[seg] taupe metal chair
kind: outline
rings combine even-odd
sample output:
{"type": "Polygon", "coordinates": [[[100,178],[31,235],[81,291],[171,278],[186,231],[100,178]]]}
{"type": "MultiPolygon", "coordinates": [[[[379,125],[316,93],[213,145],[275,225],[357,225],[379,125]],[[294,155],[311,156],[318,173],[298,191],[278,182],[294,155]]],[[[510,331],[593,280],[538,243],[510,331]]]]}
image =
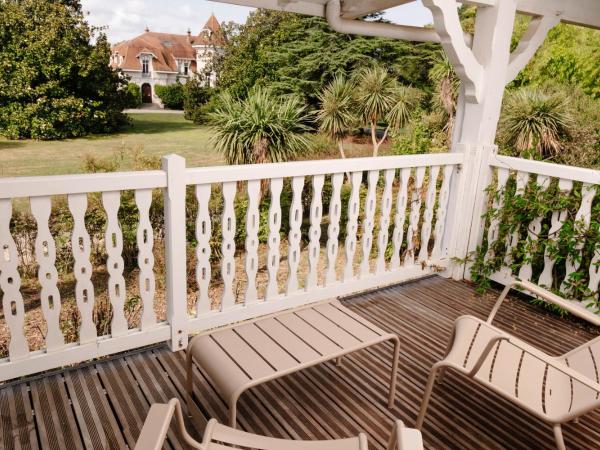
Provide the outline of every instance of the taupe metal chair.
{"type": "MultiPolygon", "coordinates": [[[[206,426],[202,443],[197,441],[187,433],[179,400],[173,398],[166,404],[153,404],[145,422],[140,436],[134,450],[158,450],[162,449],[173,415],[176,416],[177,430],[184,442],[192,448],[203,450],[227,450],[231,448],[255,448],[263,450],[368,450],[366,435],[362,433],[353,438],[323,441],[295,441],[259,436],[219,424],[215,419],[211,419],[206,426]]],[[[389,441],[388,450],[423,450],[423,445],[420,431],[406,428],[401,421],[397,421],[389,441]]]]}
{"type": "Polygon", "coordinates": [[[557,449],[566,449],[560,425],[575,419],[600,406],[600,336],[558,357],[550,356],[492,325],[492,321],[511,288],[519,287],[599,327],[600,317],[577,302],[564,299],[529,282],[515,281],[504,289],[486,321],[470,316],[463,316],[458,318],[444,359],[435,364],[431,369],[416,427],[421,430],[437,374],[441,377],[447,368],[454,369],[510,400],[532,414],[552,425],[557,449]]]}

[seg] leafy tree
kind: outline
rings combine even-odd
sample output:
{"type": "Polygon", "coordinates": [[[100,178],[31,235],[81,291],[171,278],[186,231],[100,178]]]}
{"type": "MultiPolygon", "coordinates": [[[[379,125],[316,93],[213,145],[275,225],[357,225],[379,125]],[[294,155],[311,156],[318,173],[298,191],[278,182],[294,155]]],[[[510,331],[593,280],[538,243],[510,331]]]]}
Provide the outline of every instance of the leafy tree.
{"type": "Polygon", "coordinates": [[[600,31],[566,24],[560,24],[549,32],[548,38],[538,51],[535,57],[519,75],[514,83],[517,87],[530,85],[541,86],[550,81],[566,85],[580,86],[587,95],[600,100],[600,63],[600,31]]]}
{"type": "Polygon", "coordinates": [[[354,91],[355,87],[354,83],[342,75],[337,75],[318,97],[320,104],[320,108],[317,112],[317,117],[320,131],[336,141],[342,158],[346,158],[344,150],[343,141],[349,134],[357,124],[356,109],[356,104],[354,98],[354,91]]]}
{"type": "Polygon", "coordinates": [[[560,152],[562,148],[561,142],[564,137],[569,135],[573,126],[573,118],[569,106],[569,100],[559,92],[547,92],[541,89],[531,88],[523,88],[509,93],[505,102],[503,113],[499,126],[501,138],[507,146],[513,146],[520,155],[530,151],[536,151],[540,157],[547,158],[560,152]]]}
{"type": "Polygon", "coordinates": [[[272,162],[280,162],[289,160],[299,153],[307,149],[308,141],[303,134],[309,129],[305,124],[308,119],[303,105],[294,97],[282,98],[265,89],[257,88],[244,99],[236,98],[227,93],[221,94],[219,102],[220,106],[210,115],[214,134],[212,138],[212,142],[217,150],[223,153],[229,164],[248,164],[272,162]]]}
{"type": "Polygon", "coordinates": [[[183,106],[185,119],[190,120],[197,124],[202,124],[207,121],[206,112],[206,106],[213,94],[213,89],[207,86],[197,78],[191,78],[183,87],[183,106]]]}
{"type": "Polygon", "coordinates": [[[78,1],[7,0],[0,3],[0,133],[10,138],[54,139],[80,136],[92,133],[105,133],[115,131],[126,122],[126,116],[122,112],[127,97],[125,89],[127,82],[121,75],[109,67],[110,48],[105,35],[87,24],[78,1]]]}
{"type": "Polygon", "coordinates": [[[404,84],[409,84],[422,89],[429,84],[427,76],[430,65],[429,56],[440,46],[429,43],[412,43],[398,40],[339,34],[330,28],[324,19],[261,9],[250,14],[246,24],[240,28],[240,33],[229,41],[225,51],[225,58],[219,86],[237,96],[244,96],[254,85],[267,86],[277,94],[295,94],[305,100],[311,109],[319,106],[319,95],[338,73],[348,76],[355,70],[378,63],[389,68],[392,74],[404,84]]]}

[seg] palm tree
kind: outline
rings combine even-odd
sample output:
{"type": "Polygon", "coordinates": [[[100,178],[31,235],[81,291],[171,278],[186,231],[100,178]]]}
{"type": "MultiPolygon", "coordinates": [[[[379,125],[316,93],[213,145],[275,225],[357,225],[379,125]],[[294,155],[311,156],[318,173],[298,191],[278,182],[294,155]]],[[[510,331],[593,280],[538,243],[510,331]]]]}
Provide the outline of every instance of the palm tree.
{"type": "Polygon", "coordinates": [[[570,135],[573,124],[573,118],[569,106],[568,98],[558,92],[553,93],[539,88],[522,88],[509,94],[506,99],[501,120],[499,126],[501,140],[508,146],[513,146],[519,154],[535,149],[543,159],[556,155],[562,148],[561,140],[566,136],[570,135]]]}
{"type": "Polygon", "coordinates": [[[395,98],[398,88],[397,81],[391,77],[386,69],[378,66],[374,66],[360,71],[357,78],[357,93],[356,100],[358,104],[358,110],[363,123],[370,128],[373,147],[373,156],[377,156],[380,146],[385,140],[389,131],[389,127],[387,127],[381,140],[378,140],[376,131],[378,123],[384,120],[395,105],[395,98]]]}
{"type": "Polygon", "coordinates": [[[348,80],[342,75],[336,75],[331,82],[318,97],[320,102],[321,107],[317,112],[317,116],[320,131],[324,133],[336,141],[341,157],[345,159],[343,141],[353,129],[357,122],[355,112],[354,91],[355,87],[354,83],[348,80]]]}
{"type": "Polygon", "coordinates": [[[447,137],[449,143],[451,140],[454,127],[456,106],[460,82],[456,74],[450,61],[444,52],[441,51],[433,57],[433,64],[429,74],[429,78],[435,86],[436,96],[434,96],[434,105],[444,111],[446,123],[444,127],[447,137]]]}
{"type": "Polygon", "coordinates": [[[279,98],[266,89],[256,88],[244,99],[235,98],[226,93],[220,95],[219,107],[209,116],[212,124],[213,135],[211,141],[217,150],[223,154],[229,164],[249,164],[271,162],[280,162],[289,160],[299,153],[307,149],[309,142],[304,135],[310,128],[305,124],[310,120],[305,108],[295,97],[279,98]]]}
{"type": "Polygon", "coordinates": [[[370,128],[373,147],[373,156],[377,156],[381,145],[386,140],[390,131],[402,128],[409,122],[412,113],[420,101],[420,92],[416,89],[400,85],[388,72],[385,68],[376,66],[360,71],[357,78],[356,97],[357,108],[362,122],[370,128]],[[377,136],[377,125],[384,122],[386,127],[380,140],[377,136]]]}

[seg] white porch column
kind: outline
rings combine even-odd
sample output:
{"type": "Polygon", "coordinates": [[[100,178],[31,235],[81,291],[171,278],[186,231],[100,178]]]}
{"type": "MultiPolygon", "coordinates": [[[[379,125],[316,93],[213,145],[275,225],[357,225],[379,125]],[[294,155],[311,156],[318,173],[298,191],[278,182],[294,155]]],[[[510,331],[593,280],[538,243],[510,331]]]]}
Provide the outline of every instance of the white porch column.
{"type": "MultiPolygon", "coordinates": [[[[485,190],[490,181],[491,175],[489,160],[496,153],[495,139],[505,87],[528,62],[544,39],[548,31],[561,20],[558,16],[534,18],[518,49],[511,55],[510,48],[517,8],[516,0],[500,0],[489,6],[480,6],[477,11],[475,31],[472,48],[465,43],[455,0],[423,0],[424,4],[433,12],[436,29],[441,38],[443,47],[461,80],[462,85],[457,107],[457,114],[453,140],[452,151],[465,153],[465,162],[458,177],[454,179],[444,243],[448,257],[462,259],[475,250],[482,237],[482,220],[486,199],[485,190]]],[[[447,275],[459,279],[471,277],[467,266],[461,263],[451,263],[447,275]]]]}

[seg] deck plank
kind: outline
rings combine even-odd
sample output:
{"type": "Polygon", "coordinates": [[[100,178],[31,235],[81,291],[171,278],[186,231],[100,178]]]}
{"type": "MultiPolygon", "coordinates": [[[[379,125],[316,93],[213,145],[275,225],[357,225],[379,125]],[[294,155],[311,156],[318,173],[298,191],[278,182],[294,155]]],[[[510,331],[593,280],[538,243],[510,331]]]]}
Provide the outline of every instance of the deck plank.
{"type": "MultiPolygon", "coordinates": [[[[387,407],[387,392],[391,367],[392,345],[387,342],[346,356],[341,366],[325,363],[251,389],[242,396],[238,404],[238,422],[241,429],[277,437],[303,439],[323,439],[347,437],[366,431],[371,449],[384,450],[394,419],[401,419],[410,426],[415,420],[430,367],[442,356],[455,319],[466,313],[485,318],[493,306],[498,291],[479,296],[470,284],[433,277],[356,296],[342,301],[352,312],[345,320],[368,321],[377,327],[377,332],[395,332],[401,339],[400,368],[396,401],[391,411],[387,407]]],[[[171,353],[165,345],[69,369],[64,372],[0,386],[0,449],[109,448],[133,447],[152,402],[165,401],[173,395],[185,401],[185,352],[171,353]]],[[[449,373],[442,389],[436,386],[424,428],[425,448],[519,449],[523,448],[554,449],[551,428],[501,397],[456,374],[449,373]]],[[[596,336],[593,330],[576,322],[558,319],[518,299],[513,299],[501,307],[496,319],[499,326],[549,353],[559,354],[596,336]]],[[[291,324],[279,324],[269,329],[241,335],[250,345],[257,339],[272,338],[291,348],[286,355],[277,354],[271,364],[285,364],[290,357],[301,360],[314,351],[288,339],[297,336],[286,327],[307,331],[301,318],[291,324]]],[[[227,418],[227,407],[205,372],[195,366],[195,415],[206,420],[214,416],[224,423],[227,418]]],[[[600,412],[592,412],[577,423],[563,426],[567,448],[600,448],[600,412]]],[[[324,345],[343,345],[346,340],[371,335],[373,330],[359,329],[354,336],[341,335],[335,327],[323,330],[328,337],[324,345]]],[[[165,448],[182,449],[181,441],[171,431],[165,448]]],[[[337,311],[323,310],[319,323],[324,326],[337,311]]]]}

